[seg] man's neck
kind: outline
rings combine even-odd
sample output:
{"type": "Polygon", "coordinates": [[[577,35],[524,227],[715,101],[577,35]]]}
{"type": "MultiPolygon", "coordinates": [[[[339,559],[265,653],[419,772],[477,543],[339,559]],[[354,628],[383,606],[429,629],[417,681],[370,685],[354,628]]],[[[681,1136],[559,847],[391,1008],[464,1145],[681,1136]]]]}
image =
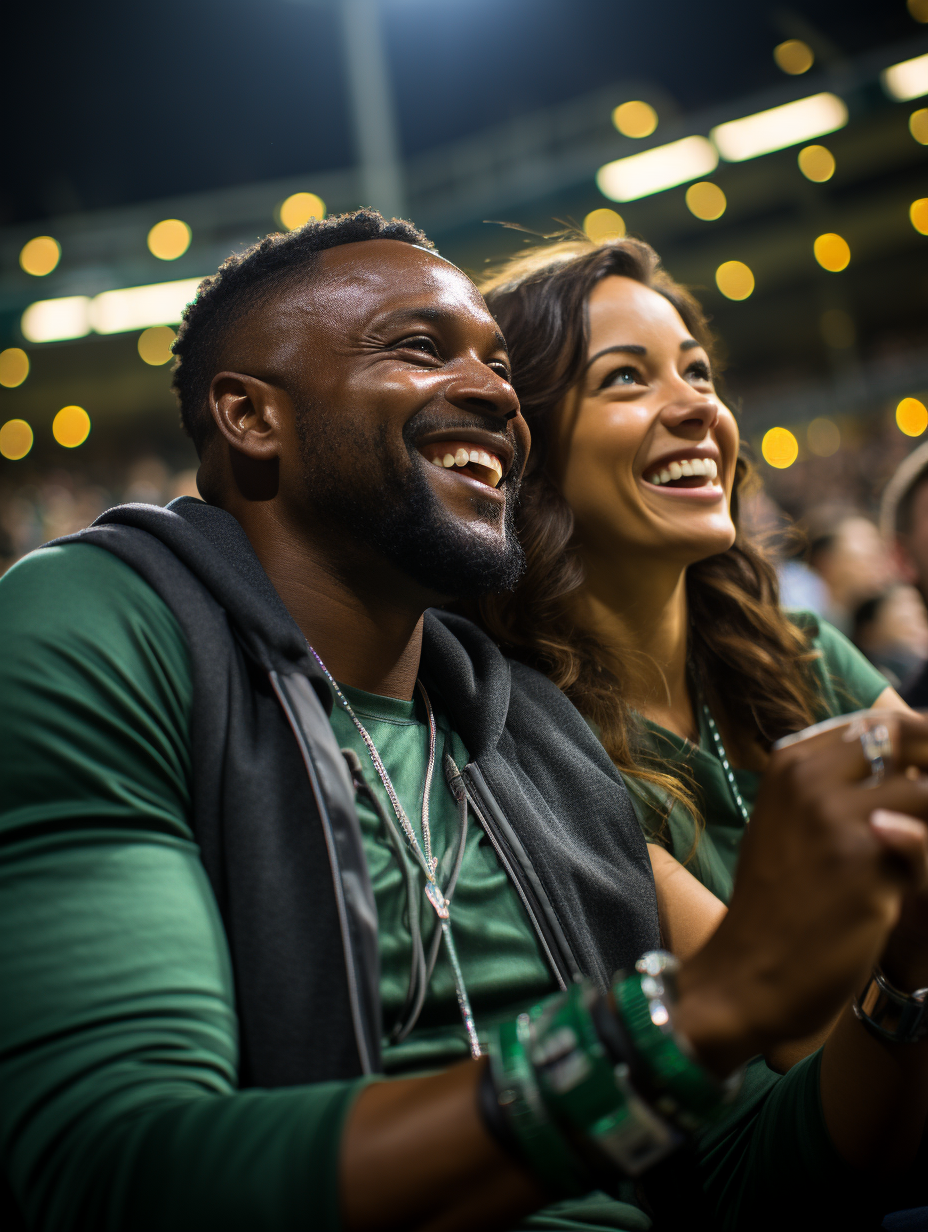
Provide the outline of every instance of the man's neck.
{"type": "Polygon", "coordinates": [[[630,705],[652,721],[686,738],[693,738],[697,727],[687,684],[688,616],[684,566],[655,567],[654,563],[626,561],[626,567],[618,570],[614,555],[602,562],[593,557],[584,560],[586,580],[578,604],[578,618],[606,644],[616,662],[632,668],[633,683],[627,698],[630,705]]]}
{"type": "Polygon", "coordinates": [[[281,524],[267,505],[231,510],[243,526],[260,562],[292,617],[334,678],[343,684],[382,696],[409,699],[413,696],[421,652],[423,612],[435,599],[388,562],[328,536],[323,546],[281,524]]]}

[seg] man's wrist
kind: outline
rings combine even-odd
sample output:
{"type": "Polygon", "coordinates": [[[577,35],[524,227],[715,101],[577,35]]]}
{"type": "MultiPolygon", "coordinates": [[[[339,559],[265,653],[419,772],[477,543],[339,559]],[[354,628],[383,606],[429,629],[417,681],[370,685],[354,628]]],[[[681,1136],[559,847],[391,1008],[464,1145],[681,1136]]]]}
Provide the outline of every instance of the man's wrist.
{"type": "Polygon", "coordinates": [[[717,964],[705,961],[701,954],[681,965],[677,979],[679,997],[674,1015],[675,1026],[685,1036],[698,1060],[711,1072],[724,1079],[748,1059],[762,1051],[767,1042],[753,1026],[745,1010],[744,996],[738,991],[738,981],[730,976],[720,979],[717,964]]]}

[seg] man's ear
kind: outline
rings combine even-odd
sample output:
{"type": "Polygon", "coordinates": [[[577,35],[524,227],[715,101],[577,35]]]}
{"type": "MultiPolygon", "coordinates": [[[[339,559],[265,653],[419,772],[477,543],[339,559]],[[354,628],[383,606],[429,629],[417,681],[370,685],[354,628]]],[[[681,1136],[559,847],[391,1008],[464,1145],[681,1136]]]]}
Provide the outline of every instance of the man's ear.
{"type": "Polygon", "coordinates": [[[288,397],[281,389],[252,376],[231,372],[222,372],[213,377],[209,392],[208,401],[210,412],[221,435],[234,451],[256,461],[270,461],[278,458],[282,442],[282,434],[289,403],[288,397]]]}
{"type": "Polygon", "coordinates": [[[907,544],[904,536],[897,534],[894,538],[892,546],[892,557],[899,574],[903,581],[911,585],[919,585],[919,571],[909,552],[907,544]]]}

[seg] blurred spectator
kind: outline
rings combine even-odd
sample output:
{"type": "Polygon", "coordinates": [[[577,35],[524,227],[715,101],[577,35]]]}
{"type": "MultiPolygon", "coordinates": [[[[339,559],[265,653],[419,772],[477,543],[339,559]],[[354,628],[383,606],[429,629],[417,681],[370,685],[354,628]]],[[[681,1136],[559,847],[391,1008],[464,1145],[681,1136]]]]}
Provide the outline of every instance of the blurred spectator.
{"type": "Polygon", "coordinates": [[[853,614],[862,603],[879,595],[896,580],[896,570],[874,523],[862,515],[846,516],[831,528],[812,537],[809,550],[809,565],[825,584],[828,594],[825,610],[821,614],[844,633],[851,635],[853,614]]]}
{"type": "MultiPolygon", "coordinates": [[[[918,447],[904,460],[886,487],[881,506],[881,526],[885,540],[893,554],[901,576],[919,590],[924,605],[928,602],[928,442],[918,447]]],[[[919,708],[928,706],[928,666],[920,675],[904,685],[903,694],[909,704],[919,708]]]]}
{"type": "Polygon", "coordinates": [[[897,690],[902,690],[913,681],[928,658],[928,614],[917,590],[911,585],[898,584],[863,602],[854,613],[851,639],[897,690]]]}

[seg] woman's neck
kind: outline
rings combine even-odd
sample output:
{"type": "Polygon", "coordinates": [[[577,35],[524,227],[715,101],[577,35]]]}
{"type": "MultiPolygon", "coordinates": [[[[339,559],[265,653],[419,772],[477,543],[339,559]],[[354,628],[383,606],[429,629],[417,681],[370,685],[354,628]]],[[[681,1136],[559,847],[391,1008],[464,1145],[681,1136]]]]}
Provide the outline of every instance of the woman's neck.
{"type": "Polygon", "coordinates": [[[630,686],[626,695],[629,705],[650,720],[686,739],[698,739],[698,727],[687,683],[688,621],[685,566],[658,568],[653,560],[617,570],[614,556],[607,563],[584,557],[585,583],[577,603],[577,619],[609,648],[630,686]]]}

